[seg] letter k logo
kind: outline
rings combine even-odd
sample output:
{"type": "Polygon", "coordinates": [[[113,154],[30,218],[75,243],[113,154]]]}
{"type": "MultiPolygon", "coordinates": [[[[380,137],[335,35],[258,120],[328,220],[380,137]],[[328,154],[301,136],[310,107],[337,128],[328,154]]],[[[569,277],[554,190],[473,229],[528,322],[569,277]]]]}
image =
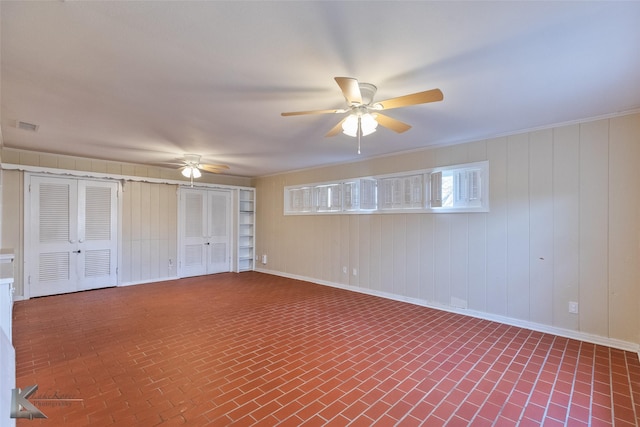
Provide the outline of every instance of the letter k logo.
{"type": "Polygon", "coordinates": [[[30,402],[27,400],[33,393],[37,391],[38,387],[37,385],[32,385],[22,389],[17,388],[12,390],[12,395],[10,417],[13,418],[26,418],[30,419],[39,418],[47,418],[45,414],[43,413],[30,402]]]}

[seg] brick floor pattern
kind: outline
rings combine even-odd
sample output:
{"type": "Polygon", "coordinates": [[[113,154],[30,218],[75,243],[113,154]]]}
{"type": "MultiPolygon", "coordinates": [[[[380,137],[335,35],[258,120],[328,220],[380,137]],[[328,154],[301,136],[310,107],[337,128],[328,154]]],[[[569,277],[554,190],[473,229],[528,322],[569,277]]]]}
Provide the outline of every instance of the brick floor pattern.
{"type": "Polygon", "coordinates": [[[38,298],[14,304],[14,344],[16,348],[18,388],[37,383],[39,390],[29,399],[49,417],[42,420],[17,420],[18,427],[35,426],[314,426],[636,426],[640,424],[640,366],[638,354],[466,316],[258,272],[220,274],[127,287],[113,288],[38,298]]]}

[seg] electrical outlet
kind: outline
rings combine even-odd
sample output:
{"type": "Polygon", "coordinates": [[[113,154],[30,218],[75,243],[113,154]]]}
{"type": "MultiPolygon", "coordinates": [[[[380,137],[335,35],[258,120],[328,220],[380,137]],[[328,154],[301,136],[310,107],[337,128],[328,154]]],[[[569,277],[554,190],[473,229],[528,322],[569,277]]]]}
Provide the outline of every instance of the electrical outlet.
{"type": "Polygon", "coordinates": [[[347,267],[345,266],[343,266],[342,270],[343,274],[347,274],[347,267]]]}
{"type": "Polygon", "coordinates": [[[358,273],[356,268],[353,268],[352,270],[352,274],[353,276],[357,276],[358,273]]]}
{"type": "Polygon", "coordinates": [[[570,301],[568,305],[568,309],[569,313],[576,314],[578,314],[579,310],[579,307],[578,302],[570,301]]]}

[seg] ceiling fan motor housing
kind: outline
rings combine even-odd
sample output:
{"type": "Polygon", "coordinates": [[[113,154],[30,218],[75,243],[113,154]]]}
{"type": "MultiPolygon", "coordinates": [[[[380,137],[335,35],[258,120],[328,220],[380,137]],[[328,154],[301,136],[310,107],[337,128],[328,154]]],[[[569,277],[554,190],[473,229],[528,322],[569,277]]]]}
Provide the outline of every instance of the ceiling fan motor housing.
{"type": "Polygon", "coordinates": [[[197,167],[199,165],[201,156],[196,154],[185,154],[184,157],[185,163],[188,165],[197,167]]]}
{"type": "Polygon", "coordinates": [[[362,101],[362,105],[368,105],[372,102],[375,95],[377,91],[377,87],[375,85],[368,83],[363,83],[359,82],[358,84],[360,89],[362,101]]]}

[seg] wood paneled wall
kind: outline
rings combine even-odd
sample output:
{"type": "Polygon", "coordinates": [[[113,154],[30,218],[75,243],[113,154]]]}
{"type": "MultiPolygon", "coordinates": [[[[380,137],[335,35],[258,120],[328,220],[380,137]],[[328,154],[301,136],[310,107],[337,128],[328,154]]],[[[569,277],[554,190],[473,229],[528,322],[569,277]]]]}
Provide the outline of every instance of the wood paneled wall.
{"type": "Polygon", "coordinates": [[[477,312],[640,345],[640,131],[640,113],[623,116],[355,163],[261,178],[257,180],[257,254],[268,254],[268,265],[258,265],[262,270],[436,305],[477,312]],[[283,186],[427,168],[482,160],[490,161],[490,212],[445,214],[415,213],[398,214],[283,216],[283,186]],[[579,314],[568,313],[569,301],[579,302],[579,314]]]}
{"type": "Polygon", "coordinates": [[[138,182],[127,182],[124,187],[122,204],[123,208],[122,219],[121,272],[120,276],[122,284],[135,283],[158,280],[177,276],[177,241],[178,235],[177,208],[178,204],[177,185],[157,184],[138,182]]]}
{"type": "MultiPolygon", "coordinates": [[[[120,227],[119,284],[141,283],[177,277],[177,214],[178,210],[177,185],[136,181],[125,181],[122,194],[120,227]]],[[[63,156],[4,148],[0,151],[4,163],[65,170],[82,171],[118,176],[141,177],[185,181],[178,170],[68,156],[63,156]]],[[[24,233],[24,173],[17,170],[3,170],[0,235],[2,248],[13,248],[16,254],[15,267],[15,297],[24,297],[23,249],[24,233]]],[[[252,186],[251,178],[204,174],[200,182],[238,186],[252,186]]]]}

